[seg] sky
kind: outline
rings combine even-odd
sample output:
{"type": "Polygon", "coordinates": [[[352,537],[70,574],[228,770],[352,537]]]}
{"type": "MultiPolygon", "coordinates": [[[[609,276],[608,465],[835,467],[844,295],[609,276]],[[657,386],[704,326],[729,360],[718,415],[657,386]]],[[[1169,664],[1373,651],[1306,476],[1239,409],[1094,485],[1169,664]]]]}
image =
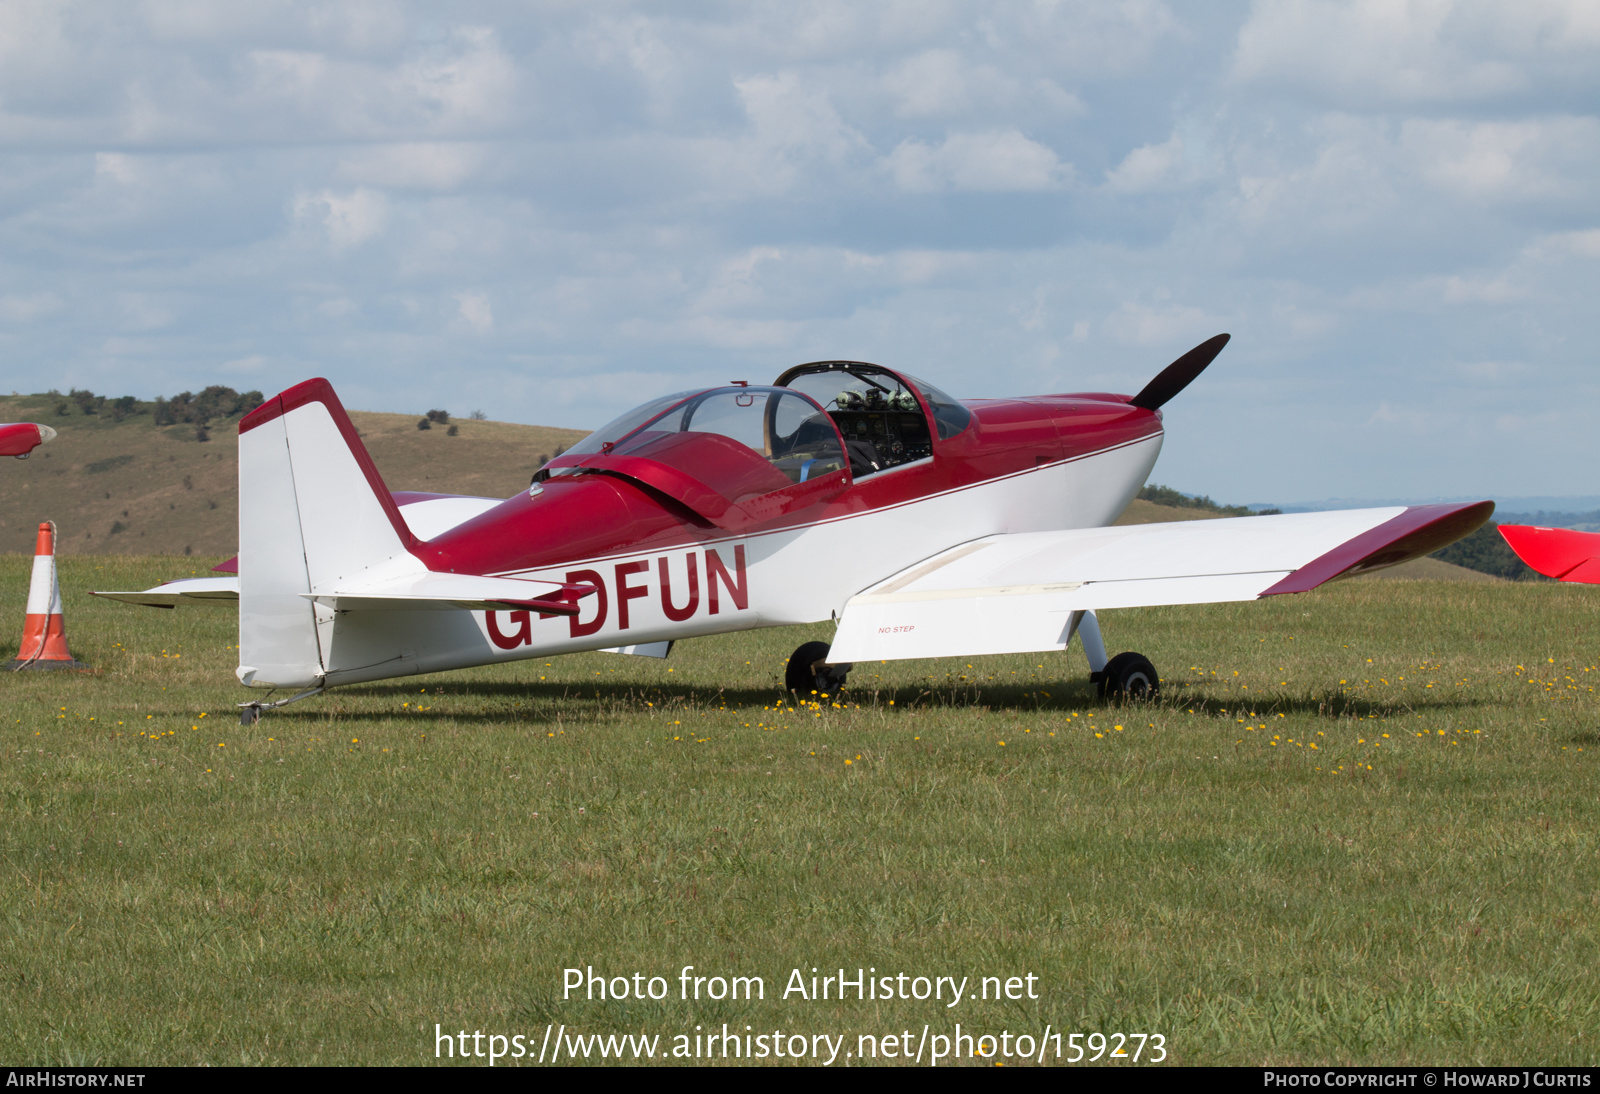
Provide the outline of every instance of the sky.
{"type": "Polygon", "coordinates": [[[965,398],[1090,390],[1133,392],[1188,347],[1225,330],[1234,341],[1205,375],[1166,408],[1167,443],[1151,480],[1234,503],[1353,497],[1595,495],[1600,480],[1600,7],[1591,0],[1294,0],[1179,4],[1148,0],[581,3],[229,0],[3,0],[0,25],[0,386],[24,392],[76,387],[148,398],[218,383],[271,393],[312,376],[328,376],[348,406],[591,428],[655,394],[735,379],[765,382],[798,361],[849,357],[904,369],[965,398]]]}

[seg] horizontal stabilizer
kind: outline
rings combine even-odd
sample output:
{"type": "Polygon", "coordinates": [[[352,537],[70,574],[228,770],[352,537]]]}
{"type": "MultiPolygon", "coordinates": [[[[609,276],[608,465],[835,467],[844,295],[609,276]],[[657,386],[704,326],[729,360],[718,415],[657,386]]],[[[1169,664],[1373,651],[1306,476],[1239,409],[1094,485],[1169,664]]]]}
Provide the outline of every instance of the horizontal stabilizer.
{"type": "Polygon", "coordinates": [[[1334,578],[1370,572],[1421,557],[1473,531],[1492,514],[1492,502],[1474,504],[1403,507],[1181,522],[990,536],[950,549],[863,591],[847,602],[829,657],[840,662],[1041,651],[1064,648],[1071,635],[1073,612],[1127,607],[1240,601],[1313,588],[1334,578]]]}
{"type": "Polygon", "coordinates": [[[1513,525],[1499,525],[1500,533],[1520,559],[1540,574],[1568,582],[1600,584],[1600,534],[1561,528],[1513,525]]]}
{"type": "Polygon", "coordinates": [[[363,610],[467,610],[490,611],[513,609],[533,610],[548,615],[576,615],[578,599],[595,591],[592,585],[571,585],[548,581],[428,572],[325,592],[299,594],[334,611],[363,610]]]}
{"type": "Polygon", "coordinates": [[[195,604],[236,608],[239,600],[239,579],[234,576],[228,577],[186,579],[168,582],[148,590],[124,592],[112,591],[95,591],[91,595],[132,604],[168,609],[183,605],[195,604]]]}

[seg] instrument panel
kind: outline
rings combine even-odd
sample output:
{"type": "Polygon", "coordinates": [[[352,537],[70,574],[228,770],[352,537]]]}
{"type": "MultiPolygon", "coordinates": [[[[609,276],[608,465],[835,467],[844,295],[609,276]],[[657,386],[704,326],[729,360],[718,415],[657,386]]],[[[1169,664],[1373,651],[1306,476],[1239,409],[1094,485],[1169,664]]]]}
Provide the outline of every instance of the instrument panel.
{"type": "Polygon", "coordinates": [[[920,409],[915,411],[896,411],[842,410],[829,412],[846,441],[857,440],[871,442],[879,456],[879,463],[886,468],[930,457],[933,451],[926,420],[920,409]]]}

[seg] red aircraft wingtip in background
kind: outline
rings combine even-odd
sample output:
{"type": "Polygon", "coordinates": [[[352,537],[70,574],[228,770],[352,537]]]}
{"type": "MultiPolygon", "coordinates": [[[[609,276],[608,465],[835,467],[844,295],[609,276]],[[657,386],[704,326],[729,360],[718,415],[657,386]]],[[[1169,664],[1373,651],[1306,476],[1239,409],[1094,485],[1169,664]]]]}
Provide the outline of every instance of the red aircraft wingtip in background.
{"type": "Polygon", "coordinates": [[[1499,525],[1499,532],[1521,560],[1540,574],[1566,582],[1600,584],[1600,534],[1561,528],[1515,525],[1499,525]]]}
{"type": "Polygon", "coordinates": [[[0,456],[10,456],[20,459],[26,459],[36,447],[57,437],[57,432],[49,426],[33,423],[16,423],[14,424],[0,424],[0,456]]]}

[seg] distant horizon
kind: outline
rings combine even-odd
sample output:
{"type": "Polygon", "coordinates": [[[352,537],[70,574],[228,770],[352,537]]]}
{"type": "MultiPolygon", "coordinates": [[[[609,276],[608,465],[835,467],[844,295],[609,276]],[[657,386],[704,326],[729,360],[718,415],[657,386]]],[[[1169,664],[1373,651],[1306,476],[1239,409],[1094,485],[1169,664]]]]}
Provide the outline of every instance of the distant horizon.
{"type": "Polygon", "coordinates": [[[1496,502],[1496,516],[1504,513],[1581,515],[1600,511],[1600,495],[1532,496],[1497,497],[1486,492],[1479,495],[1415,497],[1379,499],[1363,498],[1331,498],[1308,501],[1245,503],[1252,509],[1272,507],[1288,512],[1299,511],[1322,511],[1403,505],[1445,504],[1489,500],[1496,502]]]}

